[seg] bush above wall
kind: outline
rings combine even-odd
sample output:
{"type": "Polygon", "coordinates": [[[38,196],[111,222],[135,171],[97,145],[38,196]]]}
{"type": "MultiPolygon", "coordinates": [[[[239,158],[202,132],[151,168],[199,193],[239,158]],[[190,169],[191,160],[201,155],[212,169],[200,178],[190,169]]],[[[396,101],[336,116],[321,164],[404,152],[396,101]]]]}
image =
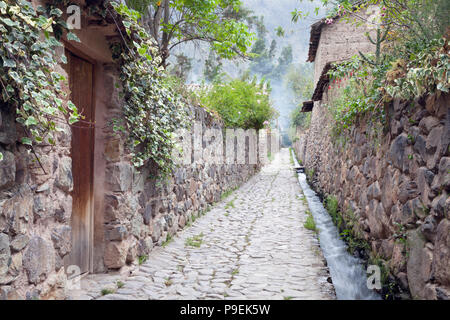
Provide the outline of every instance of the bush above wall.
{"type": "Polygon", "coordinates": [[[270,100],[270,88],[267,82],[262,79],[259,83],[254,77],[252,80],[244,78],[242,79],[233,79],[228,82],[214,83],[211,89],[200,92],[201,100],[207,109],[213,112],[218,113],[227,127],[248,129],[251,128],[259,130],[266,126],[276,117],[276,112],[270,100]]]}

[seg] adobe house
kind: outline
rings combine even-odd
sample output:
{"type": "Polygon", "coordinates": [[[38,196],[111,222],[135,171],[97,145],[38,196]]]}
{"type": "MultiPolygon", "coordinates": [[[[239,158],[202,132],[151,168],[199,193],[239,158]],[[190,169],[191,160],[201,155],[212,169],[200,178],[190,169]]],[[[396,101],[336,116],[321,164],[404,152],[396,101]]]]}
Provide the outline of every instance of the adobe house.
{"type": "MultiPolygon", "coordinates": [[[[64,132],[57,133],[55,146],[38,145],[34,147],[37,158],[19,142],[22,134],[21,127],[15,121],[14,111],[2,105],[0,121],[0,150],[5,158],[0,163],[0,299],[64,299],[68,285],[68,277],[119,270],[126,272],[141,257],[148,255],[154,246],[158,246],[184,227],[190,220],[220,198],[222,193],[243,183],[259,170],[261,164],[241,163],[202,161],[180,165],[169,180],[161,184],[149,177],[147,167],[138,172],[132,164],[122,136],[115,134],[110,125],[111,120],[122,116],[122,102],[120,96],[120,66],[114,62],[110,48],[111,43],[122,40],[120,17],[109,6],[105,19],[90,8],[109,1],[91,1],[77,0],[70,4],[79,4],[81,15],[81,29],[73,31],[82,42],[62,40],[64,46],[58,54],[66,53],[67,64],[62,64],[56,69],[69,80],[64,90],[86,118],[72,125],[62,125],[64,132]]],[[[222,144],[223,124],[200,107],[192,107],[189,114],[202,126],[203,132],[214,127],[220,133],[216,136],[204,136],[199,144],[201,153],[213,149],[206,157],[215,157],[216,144],[222,144]]],[[[194,146],[189,134],[183,138],[194,146]]],[[[36,0],[33,4],[43,3],[36,0]]]]}

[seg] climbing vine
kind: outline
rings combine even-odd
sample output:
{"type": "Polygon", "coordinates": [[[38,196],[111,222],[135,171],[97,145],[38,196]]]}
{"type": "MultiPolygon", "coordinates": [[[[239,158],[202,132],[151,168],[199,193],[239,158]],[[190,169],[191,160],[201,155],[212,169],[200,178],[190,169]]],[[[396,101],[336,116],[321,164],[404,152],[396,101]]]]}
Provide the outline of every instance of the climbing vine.
{"type": "Polygon", "coordinates": [[[339,88],[339,97],[333,102],[333,106],[330,110],[334,117],[336,122],[335,130],[338,134],[344,130],[350,128],[358,116],[370,112],[373,119],[384,121],[385,117],[384,103],[396,98],[407,100],[419,99],[423,94],[448,93],[450,89],[450,72],[449,41],[445,38],[431,40],[428,45],[410,56],[387,54],[377,63],[370,63],[360,56],[355,56],[351,60],[335,65],[328,73],[333,84],[339,88]]]}
{"type": "Polygon", "coordinates": [[[132,160],[135,167],[139,168],[148,163],[157,167],[159,177],[169,174],[174,166],[173,156],[172,152],[175,146],[174,134],[177,129],[187,126],[185,106],[180,97],[170,88],[164,84],[164,72],[161,65],[161,58],[153,41],[144,28],[139,25],[140,14],[122,4],[111,3],[112,8],[120,15],[125,32],[122,36],[124,41],[112,45],[113,57],[119,62],[121,67],[120,78],[122,86],[122,95],[125,101],[123,106],[124,118],[113,120],[113,131],[126,133],[129,148],[132,153],[132,160]]]}
{"type": "MultiPolygon", "coordinates": [[[[56,49],[62,45],[59,41],[67,26],[61,18],[62,14],[61,10],[52,6],[34,8],[30,2],[22,0],[0,1],[0,85],[1,89],[0,102],[3,108],[9,108],[17,113],[16,121],[24,126],[24,135],[21,139],[21,143],[31,147],[36,143],[42,143],[55,144],[55,132],[60,131],[62,123],[73,124],[81,118],[75,105],[71,102],[64,103],[65,94],[62,90],[61,83],[66,78],[54,70],[57,64],[56,49]]],[[[74,40],[79,40],[74,34],[69,32],[66,38],[74,40]]],[[[66,58],[63,54],[60,58],[61,62],[66,63],[66,58]]],[[[0,155],[0,159],[4,156],[0,155]]]]}

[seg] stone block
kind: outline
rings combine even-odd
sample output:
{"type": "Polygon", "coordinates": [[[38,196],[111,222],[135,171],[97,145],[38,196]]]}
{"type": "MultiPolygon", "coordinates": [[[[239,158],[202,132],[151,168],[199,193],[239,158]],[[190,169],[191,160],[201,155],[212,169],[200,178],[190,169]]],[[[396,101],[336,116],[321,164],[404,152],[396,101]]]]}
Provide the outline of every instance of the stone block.
{"type": "Polygon", "coordinates": [[[28,235],[17,235],[11,242],[11,248],[13,252],[17,252],[23,250],[27,245],[30,239],[28,235]]]}
{"type": "Polygon", "coordinates": [[[450,221],[447,219],[443,219],[439,224],[437,228],[436,237],[434,248],[434,260],[433,264],[434,274],[435,277],[438,282],[444,285],[450,286],[450,221]]]}
{"type": "Polygon", "coordinates": [[[393,166],[403,171],[407,171],[408,165],[408,160],[407,162],[408,156],[407,151],[408,141],[408,137],[404,132],[394,139],[389,150],[388,155],[389,160],[391,161],[393,166]]]}
{"type": "Polygon", "coordinates": [[[106,141],[105,146],[104,154],[107,161],[116,162],[120,161],[120,157],[123,152],[122,144],[120,140],[121,139],[111,139],[106,141]]]}
{"type": "Polygon", "coordinates": [[[105,232],[105,236],[106,240],[111,241],[120,241],[125,239],[128,235],[128,233],[125,227],[121,225],[117,226],[115,226],[110,229],[107,229],[105,232]]]}
{"type": "Polygon", "coordinates": [[[12,144],[16,142],[17,138],[15,118],[15,111],[13,108],[9,108],[4,105],[0,106],[0,143],[5,144],[12,144]]]}
{"type": "Polygon", "coordinates": [[[4,233],[0,233],[0,282],[2,282],[1,279],[6,276],[7,273],[11,262],[11,255],[9,237],[8,235],[4,233]]]}
{"type": "Polygon", "coordinates": [[[72,233],[72,230],[70,226],[63,226],[55,228],[52,231],[51,238],[54,244],[55,250],[56,248],[58,252],[61,257],[63,257],[69,253],[71,251],[72,247],[72,241],[71,237],[72,233]]]}
{"type": "Polygon", "coordinates": [[[109,269],[118,269],[122,267],[126,264],[126,260],[128,252],[128,244],[124,241],[119,242],[109,242],[106,246],[105,254],[104,259],[105,266],[109,269]]]}
{"type": "Polygon", "coordinates": [[[15,158],[14,154],[8,151],[3,151],[5,150],[0,149],[0,151],[3,155],[3,159],[0,163],[0,190],[2,190],[10,187],[14,184],[15,180],[16,169],[15,158]]]}
{"type": "Polygon", "coordinates": [[[128,163],[124,162],[118,162],[120,163],[115,163],[110,166],[107,175],[107,182],[111,190],[115,192],[124,192],[128,191],[131,187],[133,178],[133,170],[132,166],[128,163]]]}
{"type": "Polygon", "coordinates": [[[56,180],[56,186],[60,188],[62,190],[66,192],[71,192],[73,189],[72,163],[72,159],[69,157],[64,157],[60,159],[58,169],[56,180]]]}
{"type": "Polygon", "coordinates": [[[43,281],[55,268],[55,253],[52,244],[43,238],[39,236],[34,236],[30,241],[24,253],[23,260],[23,266],[28,278],[29,283],[37,284],[43,281]]]}

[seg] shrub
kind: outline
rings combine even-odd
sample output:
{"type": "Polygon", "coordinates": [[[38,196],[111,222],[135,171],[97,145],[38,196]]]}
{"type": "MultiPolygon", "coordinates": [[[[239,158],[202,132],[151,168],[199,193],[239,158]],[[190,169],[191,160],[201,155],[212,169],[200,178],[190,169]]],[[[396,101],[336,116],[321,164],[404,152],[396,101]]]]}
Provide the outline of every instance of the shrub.
{"type": "Polygon", "coordinates": [[[228,82],[220,83],[214,83],[211,88],[200,93],[201,100],[207,109],[213,112],[217,112],[224,122],[227,127],[248,129],[253,128],[258,130],[263,128],[275,117],[276,112],[273,108],[269,97],[270,89],[268,83],[262,80],[258,83],[255,77],[251,80],[247,79],[234,79],[228,82]]]}

